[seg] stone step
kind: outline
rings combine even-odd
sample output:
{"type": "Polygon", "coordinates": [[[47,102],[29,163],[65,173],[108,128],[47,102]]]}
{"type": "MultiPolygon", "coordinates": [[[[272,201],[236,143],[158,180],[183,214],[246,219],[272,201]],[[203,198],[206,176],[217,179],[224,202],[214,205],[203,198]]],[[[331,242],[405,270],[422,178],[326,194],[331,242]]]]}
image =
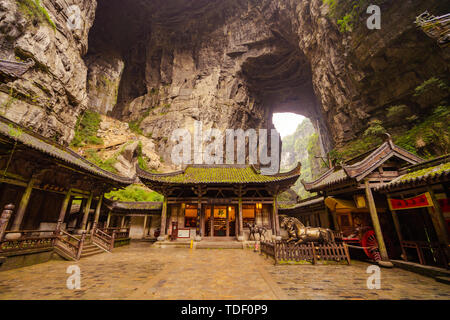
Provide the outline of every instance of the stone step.
{"type": "Polygon", "coordinates": [[[231,242],[219,241],[217,242],[200,242],[196,244],[196,249],[244,249],[244,243],[235,241],[231,242]]]}
{"type": "Polygon", "coordinates": [[[435,280],[438,282],[450,285],[450,277],[446,276],[438,276],[440,277],[435,277],[435,280]]]}

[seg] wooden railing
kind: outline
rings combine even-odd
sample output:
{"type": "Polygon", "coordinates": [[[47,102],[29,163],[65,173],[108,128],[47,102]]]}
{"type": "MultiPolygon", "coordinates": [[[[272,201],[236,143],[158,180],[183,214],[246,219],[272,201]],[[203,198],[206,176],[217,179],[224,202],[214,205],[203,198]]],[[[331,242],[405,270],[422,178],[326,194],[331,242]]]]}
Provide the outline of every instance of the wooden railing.
{"type": "Polygon", "coordinates": [[[98,228],[94,227],[92,231],[92,242],[107,251],[111,252],[114,247],[115,233],[116,232],[112,232],[112,234],[109,234],[102,230],[98,228]]]}
{"type": "Polygon", "coordinates": [[[115,235],[115,239],[118,239],[129,238],[130,228],[119,228],[115,227],[113,228],[108,228],[102,229],[102,231],[110,235],[115,235]]]}
{"type": "Polygon", "coordinates": [[[260,246],[261,248],[261,254],[265,254],[274,258],[276,265],[282,261],[293,261],[297,262],[304,261],[308,261],[315,264],[319,261],[345,261],[350,265],[350,258],[348,248],[345,243],[319,244],[310,243],[306,244],[287,244],[289,243],[279,241],[275,242],[269,242],[263,241],[260,246]]]}
{"type": "Polygon", "coordinates": [[[53,233],[53,230],[48,231],[46,230],[28,230],[24,231],[6,231],[4,235],[19,233],[21,234],[20,238],[16,239],[3,239],[0,243],[0,252],[5,253],[16,252],[33,249],[40,249],[51,248],[53,247],[53,243],[56,237],[53,233]],[[47,233],[48,235],[41,236],[42,233],[47,233]]]}
{"type": "MultiPolygon", "coordinates": [[[[444,247],[438,243],[430,243],[423,241],[401,241],[401,245],[403,249],[408,248],[416,249],[417,254],[420,264],[425,265],[430,264],[427,261],[425,254],[424,256],[424,251],[429,251],[431,254],[436,265],[442,266],[443,267],[448,268],[448,263],[447,258],[444,247]]],[[[408,261],[407,257],[405,256],[405,260],[408,261]]]]}
{"type": "Polygon", "coordinates": [[[82,251],[86,236],[86,233],[83,233],[79,239],[62,230],[56,232],[56,238],[54,242],[55,248],[60,250],[64,253],[70,257],[75,260],[79,260],[81,256],[82,251]]]}

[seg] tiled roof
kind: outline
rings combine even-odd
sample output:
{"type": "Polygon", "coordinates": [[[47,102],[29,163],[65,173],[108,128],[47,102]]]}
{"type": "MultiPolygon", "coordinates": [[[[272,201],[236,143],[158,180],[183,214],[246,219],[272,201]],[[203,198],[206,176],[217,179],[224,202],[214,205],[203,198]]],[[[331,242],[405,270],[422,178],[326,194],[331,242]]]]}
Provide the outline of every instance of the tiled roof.
{"type": "Polygon", "coordinates": [[[413,186],[427,184],[434,182],[444,181],[448,181],[450,178],[450,155],[447,155],[431,160],[408,168],[406,173],[400,176],[389,183],[386,184],[375,189],[378,191],[396,189],[407,188],[413,186]]]}
{"type": "Polygon", "coordinates": [[[292,179],[296,180],[300,177],[301,165],[299,164],[292,171],[284,173],[279,173],[275,175],[262,175],[254,166],[248,165],[189,165],[185,170],[167,174],[158,174],[146,172],[138,167],[137,170],[138,176],[142,179],[160,183],[175,184],[221,184],[225,183],[230,184],[246,184],[251,183],[260,184],[286,181],[292,179]]]}
{"type": "Polygon", "coordinates": [[[424,160],[417,156],[393,144],[390,139],[374,150],[363,159],[356,163],[348,165],[344,164],[340,167],[335,167],[329,170],[316,180],[312,182],[301,181],[307,191],[316,191],[348,181],[353,181],[358,182],[365,178],[369,174],[378,167],[393,156],[400,158],[411,164],[417,164],[423,162],[424,160]]]}
{"type": "Polygon", "coordinates": [[[126,202],[116,201],[108,199],[105,199],[104,203],[109,209],[128,210],[132,211],[139,210],[143,210],[147,211],[152,210],[161,210],[162,206],[162,202],[126,202]]]}
{"type": "Polygon", "coordinates": [[[73,151],[58,144],[48,139],[5,118],[0,116],[0,134],[11,140],[38,151],[54,158],[61,160],[70,166],[86,171],[102,178],[105,178],[123,184],[132,184],[136,179],[125,177],[111,173],[95,165],[73,151]]]}
{"type": "Polygon", "coordinates": [[[314,197],[312,198],[306,199],[299,203],[294,206],[282,208],[279,208],[279,212],[280,214],[284,214],[295,213],[297,210],[311,206],[316,205],[324,204],[324,197],[314,197]]]}

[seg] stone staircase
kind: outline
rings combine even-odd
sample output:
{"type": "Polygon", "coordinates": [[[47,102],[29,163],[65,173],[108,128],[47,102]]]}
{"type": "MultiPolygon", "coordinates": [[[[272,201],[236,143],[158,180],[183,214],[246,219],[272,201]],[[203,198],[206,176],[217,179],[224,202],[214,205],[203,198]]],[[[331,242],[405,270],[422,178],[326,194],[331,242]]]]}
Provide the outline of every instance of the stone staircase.
{"type": "MultiPolygon", "coordinates": [[[[81,251],[81,253],[79,257],[80,259],[85,258],[99,254],[109,252],[92,242],[91,235],[86,235],[81,251]]],[[[65,250],[61,250],[62,248],[55,246],[55,252],[63,258],[67,260],[77,261],[77,259],[73,253],[69,253],[69,251],[65,250]]],[[[81,239],[82,236],[74,235],[68,243],[75,243],[81,239]]]]}
{"type": "Polygon", "coordinates": [[[91,242],[86,242],[82,248],[81,259],[84,258],[99,254],[103,253],[107,252],[106,251],[95,244],[91,242]]]}

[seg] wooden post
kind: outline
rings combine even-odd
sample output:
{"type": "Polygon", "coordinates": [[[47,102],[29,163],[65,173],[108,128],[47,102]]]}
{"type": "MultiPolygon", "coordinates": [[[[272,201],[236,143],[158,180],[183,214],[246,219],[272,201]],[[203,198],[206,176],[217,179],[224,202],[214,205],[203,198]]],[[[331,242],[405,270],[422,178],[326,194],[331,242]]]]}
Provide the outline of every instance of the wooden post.
{"type": "Polygon", "coordinates": [[[160,236],[158,237],[158,241],[163,241],[165,240],[166,230],[167,211],[167,197],[164,197],[162,211],[161,219],[160,236]]]}
{"type": "Polygon", "coordinates": [[[97,227],[100,215],[101,208],[103,199],[103,195],[100,195],[97,204],[95,212],[94,222],[93,227],[93,229],[97,227]]]}
{"type": "Polygon", "coordinates": [[[373,196],[368,180],[366,180],[365,183],[365,188],[366,196],[368,201],[371,218],[378,244],[382,260],[385,261],[389,261],[389,259],[386,248],[384,240],[382,233],[380,224],[373,196]]]}
{"type": "Polygon", "coordinates": [[[239,233],[238,240],[240,241],[244,241],[243,224],[243,218],[242,201],[242,196],[239,196],[238,204],[239,210],[239,233]]]}
{"type": "Polygon", "coordinates": [[[211,206],[210,223],[210,237],[214,237],[214,205],[211,206]]]}
{"type": "Polygon", "coordinates": [[[281,240],[280,226],[279,222],[278,211],[277,201],[277,197],[275,194],[273,202],[273,211],[275,227],[275,232],[276,240],[281,240]]]}
{"type": "Polygon", "coordinates": [[[80,239],[77,255],[77,260],[79,260],[81,256],[85,240],[86,236],[86,232],[83,232],[81,236],[81,241],[80,239]]]}
{"type": "MultiPolygon", "coordinates": [[[[30,199],[34,183],[36,181],[33,177],[29,182],[22,197],[13,222],[11,229],[11,231],[19,231],[30,199]]],[[[20,238],[21,234],[22,233],[19,232],[15,233],[10,233],[5,237],[8,239],[15,239],[20,238]]]]}
{"type": "Polygon", "coordinates": [[[86,230],[88,218],[89,217],[90,209],[93,198],[93,192],[91,192],[84,208],[84,213],[82,222],[80,228],[79,232],[83,232],[86,230]]]}
{"type": "Polygon", "coordinates": [[[108,213],[106,224],[105,228],[109,228],[110,224],[111,216],[111,209],[108,213]]]}
{"type": "Polygon", "coordinates": [[[147,220],[148,216],[146,215],[144,216],[143,231],[143,235],[142,239],[144,239],[146,236],[146,230],[147,220]]]}
{"type": "Polygon", "coordinates": [[[3,241],[8,223],[11,216],[15,207],[13,204],[9,204],[5,206],[3,211],[0,217],[0,242],[3,241]]]}
{"type": "Polygon", "coordinates": [[[447,232],[445,221],[443,214],[438,201],[434,193],[434,192],[430,186],[427,186],[427,190],[431,196],[433,207],[429,207],[428,210],[436,232],[440,244],[447,248],[449,244],[449,238],[447,232]]]}
{"type": "Polygon", "coordinates": [[[202,208],[202,196],[203,192],[202,192],[201,188],[199,188],[198,193],[197,216],[196,231],[196,240],[199,241],[201,240],[202,235],[204,235],[204,229],[203,231],[204,225],[203,215],[202,208]]]}
{"type": "Polygon", "coordinates": [[[226,213],[226,237],[229,237],[230,235],[230,229],[229,216],[230,218],[229,212],[230,214],[229,209],[231,207],[227,206],[226,213]]]}
{"type": "Polygon", "coordinates": [[[120,228],[122,229],[123,227],[124,229],[126,216],[125,214],[123,215],[122,215],[120,228]]]}
{"type": "MultiPolygon", "coordinates": [[[[407,260],[408,262],[407,255],[405,248],[404,248],[402,243],[403,241],[403,237],[401,232],[401,228],[399,222],[398,216],[396,212],[395,211],[391,211],[392,216],[394,224],[395,229],[399,240],[403,258],[406,262],[407,260]]],[[[387,200],[388,198],[388,202],[390,202],[390,198],[388,195],[387,200]]]]}
{"type": "Polygon", "coordinates": [[[59,234],[59,232],[64,221],[68,206],[71,199],[71,189],[69,189],[64,199],[60,210],[60,214],[58,220],[55,232],[57,234],[59,234]]]}

